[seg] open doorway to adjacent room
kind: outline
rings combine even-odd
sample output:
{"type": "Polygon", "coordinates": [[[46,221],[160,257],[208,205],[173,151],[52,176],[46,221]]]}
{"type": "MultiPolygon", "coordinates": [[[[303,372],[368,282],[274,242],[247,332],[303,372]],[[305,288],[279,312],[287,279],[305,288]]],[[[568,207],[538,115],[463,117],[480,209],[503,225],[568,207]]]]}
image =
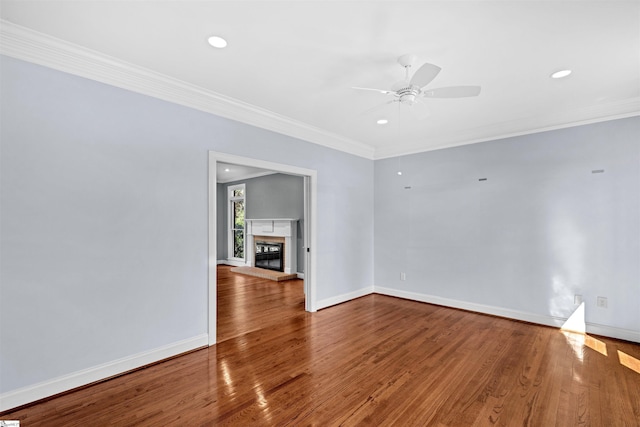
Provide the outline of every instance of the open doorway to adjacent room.
{"type": "Polygon", "coordinates": [[[292,310],[315,311],[315,252],[314,248],[316,196],[316,171],[293,166],[214,152],[209,152],[209,292],[208,303],[209,325],[209,345],[239,334],[249,332],[269,318],[264,311],[282,310],[282,314],[292,310]],[[266,264],[263,259],[268,255],[269,260],[266,264]],[[259,254],[268,249],[270,254],[259,254]],[[263,303],[265,310],[259,310],[263,303]]]}

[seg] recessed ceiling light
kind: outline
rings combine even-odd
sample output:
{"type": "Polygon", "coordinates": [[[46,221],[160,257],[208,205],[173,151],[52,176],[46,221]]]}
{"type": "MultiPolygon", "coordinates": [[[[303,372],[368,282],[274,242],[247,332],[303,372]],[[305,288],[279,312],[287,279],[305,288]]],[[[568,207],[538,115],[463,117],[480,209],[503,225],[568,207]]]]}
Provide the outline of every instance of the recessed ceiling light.
{"type": "Polygon", "coordinates": [[[387,124],[388,122],[388,120],[386,119],[380,119],[375,123],[382,125],[387,124]]]}
{"type": "Polygon", "coordinates": [[[572,73],[572,71],[568,69],[564,70],[561,70],[553,73],[550,77],[556,79],[566,77],[572,73]]]}
{"type": "Polygon", "coordinates": [[[212,36],[208,38],[208,43],[212,46],[218,48],[223,48],[227,46],[227,42],[224,38],[217,36],[212,36]]]}
{"type": "Polygon", "coordinates": [[[225,168],[224,171],[224,172],[228,172],[231,170],[229,168],[225,168]]]}
{"type": "Polygon", "coordinates": [[[403,174],[401,173],[403,172],[399,171],[398,170],[397,175],[401,176],[403,174]]]}

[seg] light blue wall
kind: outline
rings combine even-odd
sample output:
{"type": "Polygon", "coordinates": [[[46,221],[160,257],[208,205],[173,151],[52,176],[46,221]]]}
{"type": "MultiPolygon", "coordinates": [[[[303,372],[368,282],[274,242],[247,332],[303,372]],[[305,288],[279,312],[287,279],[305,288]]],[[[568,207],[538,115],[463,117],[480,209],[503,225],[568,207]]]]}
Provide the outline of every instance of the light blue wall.
{"type": "Polygon", "coordinates": [[[588,322],[636,331],[640,330],[640,119],[633,118],[430,152],[375,162],[180,106],[1,56],[0,169],[0,394],[197,336],[207,332],[207,163],[209,150],[318,170],[317,292],[319,302],[372,287],[374,283],[388,288],[550,316],[566,317],[573,308],[573,294],[584,294],[588,322]],[[608,296],[608,310],[595,308],[595,296],[608,296]],[[591,174],[593,169],[605,169],[604,174],[591,174]]]}
{"type": "Polygon", "coordinates": [[[223,260],[227,258],[227,227],[228,205],[226,199],[228,186],[245,183],[246,205],[246,218],[251,219],[285,218],[298,219],[297,228],[297,272],[304,273],[304,181],[303,177],[278,173],[265,176],[232,182],[224,184],[218,184],[218,198],[219,202],[217,208],[218,236],[218,260],[223,260]]]}
{"type": "Polygon", "coordinates": [[[373,162],[369,160],[162,101],[6,57],[1,57],[1,171],[0,394],[207,333],[208,150],[317,170],[317,294],[318,302],[373,286],[373,162]]]}
{"type": "Polygon", "coordinates": [[[382,160],[375,162],[375,286],[543,316],[567,317],[575,310],[574,294],[582,294],[585,300],[586,322],[640,332],[640,117],[631,118],[382,160]],[[596,307],[596,296],[608,297],[608,310],[596,307]],[[592,174],[597,169],[604,169],[604,173],[592,174]],[[406,281],[400,280],[402,272],[406,273],[406,281]]]}

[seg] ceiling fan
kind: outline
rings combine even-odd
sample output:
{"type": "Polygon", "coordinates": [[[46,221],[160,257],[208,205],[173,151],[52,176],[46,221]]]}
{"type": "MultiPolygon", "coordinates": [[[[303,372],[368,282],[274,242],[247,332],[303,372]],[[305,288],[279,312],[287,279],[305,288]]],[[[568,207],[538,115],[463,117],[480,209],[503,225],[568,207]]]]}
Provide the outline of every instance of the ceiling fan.
{"type": "Polygon", "coordinates": [[[427,84],[434,80],[441,70],[441,68],[433,64],[425,63],[416,71],[411,79],[409,79],[410,69],[416,61],[416,55],[410,54],[398,57],[398,63],[405,68],[405,79],[393,85],[392,89],[388,90],[357,87],[352,87],[352,89],[373,91],[388,95],[392,95],[394,99],[384,104],[398,103],[402,105],[411,106],[422,102],[422,98],[457,98],[478,96],[481,90],[481,86],[452,86],[430,89],[426,89],[427,84]]]}

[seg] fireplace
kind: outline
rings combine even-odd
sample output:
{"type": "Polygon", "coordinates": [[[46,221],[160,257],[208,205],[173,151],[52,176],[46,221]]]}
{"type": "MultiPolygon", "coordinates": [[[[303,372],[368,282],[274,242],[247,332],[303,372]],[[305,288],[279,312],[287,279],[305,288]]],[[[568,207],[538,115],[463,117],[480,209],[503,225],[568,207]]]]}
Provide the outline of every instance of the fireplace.
{"type": "Polygon", "coordinates": [[[283,219],[245,219],[246,229],[246,245],[248,252],[250,249],[254,253],[248,253],[245,259],[247,266],[251,266],[265,268],[270,268],[258,265],[258,261],[264,261],[263,264],[267,264],[275,265],[276,261],[272,259],[267,261],[259,259],[257,255],[258,243],[279,244],[279,247],[269,246],[267,251],[264,252],[265,257],[273,255],[279,251],[280,257],[278,270],[287,274],[295,274],[297,271],[297,250],[296,246],[297,234],[297,219],[283,219]]]}
{"type": "Polygon", "coordinates": [[[284,271],[283,252],[283,243],[260,241],[256,241],[255,246],[255,267],[267,269],[281,272],[284,271]]]}

